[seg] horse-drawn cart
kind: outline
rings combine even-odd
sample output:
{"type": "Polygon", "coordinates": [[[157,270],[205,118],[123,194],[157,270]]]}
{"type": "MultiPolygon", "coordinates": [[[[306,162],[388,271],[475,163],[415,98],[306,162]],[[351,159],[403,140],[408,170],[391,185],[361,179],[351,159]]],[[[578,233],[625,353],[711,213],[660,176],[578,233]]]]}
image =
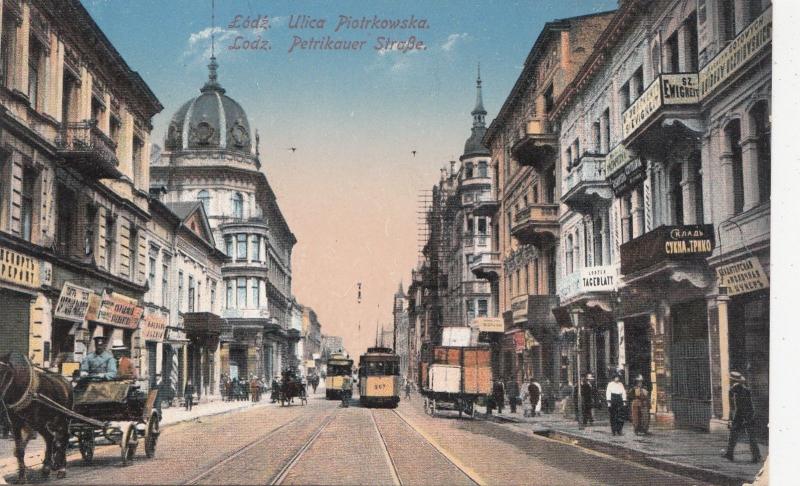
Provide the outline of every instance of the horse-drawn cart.
{"type": "Polygon", "coordinates": [[[302,405],[306,405],[307,401],[306,386],[296,374],[290,372],[284,371],[278,392],[277,398],[280,402],[282,407],[292,404],[294,398],[299,398],[302,405]]]}
{"type": "Polygon", "coordinates": [[[154,408],[157,390],[152,390],[148,393],[139,390],[137,385],[124,381],[101,381],[86,383],[78,386],[74,391],[74,402],[69,428],[72,438],[70,442],[77,444],[84,462],[90,463],[93,457],[96,440],[101,438],[110,443],[119,445],[122,462],[126,464],[133,460],[140,440],[144,441],[144,451],[147,458],[151,458],[155,455],[157,442],[160,432],[159,424],[161,416],[158,410],[154,408]]]}

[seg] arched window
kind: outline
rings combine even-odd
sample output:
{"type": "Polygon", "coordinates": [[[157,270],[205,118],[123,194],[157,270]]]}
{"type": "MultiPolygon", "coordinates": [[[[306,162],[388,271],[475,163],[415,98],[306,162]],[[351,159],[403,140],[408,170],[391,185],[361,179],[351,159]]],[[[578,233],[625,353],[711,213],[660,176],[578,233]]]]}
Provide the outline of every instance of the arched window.
{"type": "Polygon", "coordinates": [[[752,128],[752,135],[757,146],[759,202],[764,202],[770,200],[771,183],[771,128],[768,105],[766,101],[759,101],[753,108],[750,113],[750,124],[752,128]]]}
{"type": "Polygon", "coordinates": [[[742,154],[741,145],[741,125],[739,120],[733,120],[728,124],[724,130],[725,138],[725,149],[727,153],[725,155],[730,157],[732,162],[732,180],[728,182],[733,193],[733,210],[734,214],[738,214],[742,212],[744,207],[744,195],[743,172],[742,154]]]}
{"type": "Polygon", "coordinates": [[[479,177],[484,178],[488,177],[488,169],[487,162],[485,161],[480,161],[478,164],[478,169],[479,177]]]}
{"type": "Polygon", "coordinates": [[[232,198],[233,214],[234,218],[243,219],[243,210],[244,202],[242,194],[237,192],[233,194],[232,198]]]}
{"type": "Polygon", "coordinates": [[[208,191],[204,189],[200,191],[199,191],[197,196],[197,200],[201,202],[203,205],[206,212],[207,214],[210,209],[210,195],[208,191]]]}

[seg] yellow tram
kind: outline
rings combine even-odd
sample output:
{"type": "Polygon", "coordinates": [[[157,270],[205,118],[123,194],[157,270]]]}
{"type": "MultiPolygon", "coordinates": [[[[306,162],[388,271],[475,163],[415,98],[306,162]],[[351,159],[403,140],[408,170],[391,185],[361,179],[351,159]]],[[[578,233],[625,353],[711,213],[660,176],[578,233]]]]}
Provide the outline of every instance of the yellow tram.
{"type": "Polygon", "coordinates": [[[359,384],[360,402],[362,406],[388,406],[393,408],[398,405],[401,382],[399,357],[390,348],[380,347],[368,348],[367,353],[360,355],[359,370],[359,384]]]}
{"type": "Polygon", "coordinates": [[[327,368],[325,380],[326,396],[327,399],[340,399],[341,395],[344,390],[344,377],[352,375],[353,360],[342,354],[332,354],[327,362],[327,368]]]}

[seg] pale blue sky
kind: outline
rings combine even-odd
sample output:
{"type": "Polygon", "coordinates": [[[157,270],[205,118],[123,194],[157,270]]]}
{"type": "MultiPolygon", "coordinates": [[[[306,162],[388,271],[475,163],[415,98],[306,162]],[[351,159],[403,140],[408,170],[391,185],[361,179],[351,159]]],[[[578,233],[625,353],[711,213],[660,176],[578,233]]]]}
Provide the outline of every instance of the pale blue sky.
{"type": "MultiPolygon", "coordinates": [[[[299,240],[294,259],[294,289],[302,303],[316,308],[326,333],[344,335],[348,349],[357,353],[373,339],[375,321],[390,323],[392,297],[401,278],[407,283],[416,258],[416,211],[418,191],[436,182],[440,166],[460,156],[471,125],[470,112],[474,104],[476,64],[481,63],[487,121],[492,120],[520,73],[522,63],[546,21],[614,9],[616,0],[458,1],[301,1],[217,0],[217,26],[224,29],[236,15],[278,17],[267,32],[246,32],[246,37],[269,39],[273,50],[250,52],[225,49],[242,30],[218,32],[219,82],[247,111],[251,126],[260,131],[262,163],[287,219],[299,240]],[[420,31],[351,30],[333,33],[339,15],[426,18],[430,28],[420,31]],[[360,52],[308,51],[287,52],[294,34],[304,38],[330,36],[339,39],[368,41],[360,52]],[[414,53],[378,53],[372,47],[380,35],[402,40],[412,34],[426,43],[427,50],[414,53]],[[287,26],[290,14],[327,19],[326,29],[291,30],[287,26]],[[360,306],[349,291],[357,280],[363,282],[365,296],[360,306]],[[359,320],[363,331],[356,337],[359,320]]],[[[132,68],[139,72],[166,107],[154,120],[154,142],[163,144],[163,134],[172,114],[201,87],[207,75],[211,0],[85,0],[86,7],[132,68]]]]}

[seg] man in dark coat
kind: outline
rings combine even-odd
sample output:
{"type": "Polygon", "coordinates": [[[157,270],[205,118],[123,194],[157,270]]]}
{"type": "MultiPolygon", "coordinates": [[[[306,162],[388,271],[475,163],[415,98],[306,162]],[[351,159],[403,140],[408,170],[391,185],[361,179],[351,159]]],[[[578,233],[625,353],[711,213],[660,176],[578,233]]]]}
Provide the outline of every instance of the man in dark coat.
{"type": "Polygon", "coordinates": [[[193,406],[193,401],[195,390],[191,380],[188,380],[184,390],[185,410],[187,411],[191,411],[193,406]]]}
{"type": "Polygon", "coordinates": [[[520,393],[519,386],[514,378],[511,381],[510,379],[506,388],[508,396],[511,413],[515,414],[516,412],[517,402],[519,398],[520,393]]]}
{"type": "Polygon", "coordinates": [[[731,387],[729,393],[731,412],[730,432],[727,450],[722,456],[733,462],[734,458],[733,454],[739,436],[743,430],[747,432],[753,463],[757,463],[761,461],[761,455],[756,441],[754,435],[754,418],[755,412],[750,389],[747,387],[745,377],[739,372],[733,371],[730,373],[731,387]]]}
{"type": "Polygon", "coordinates": [[[532,410],[533,416],[537,416],[537,406],[541,398],[540,388],[535,380],[532,380],[528,386],[528,392],[532,410]]]}
{"type": "Polygon", "coordinates": [[[494,407],[497,407],[498,413],[502,413],[505,403],[505,388],[502,382],[499,380],[494,383],[493,388],[494,407]]]}
{"type": "Polygon", "coordinates": [[[592,377],[592,374],[587,374],[582,377],[580,385],[580,397],[576,386],[574,397],[576,405],[576,415],[578,422],[582,425],[593,424],[592,406],[595,400],[595,392],[590,381],[592,377]]]}

